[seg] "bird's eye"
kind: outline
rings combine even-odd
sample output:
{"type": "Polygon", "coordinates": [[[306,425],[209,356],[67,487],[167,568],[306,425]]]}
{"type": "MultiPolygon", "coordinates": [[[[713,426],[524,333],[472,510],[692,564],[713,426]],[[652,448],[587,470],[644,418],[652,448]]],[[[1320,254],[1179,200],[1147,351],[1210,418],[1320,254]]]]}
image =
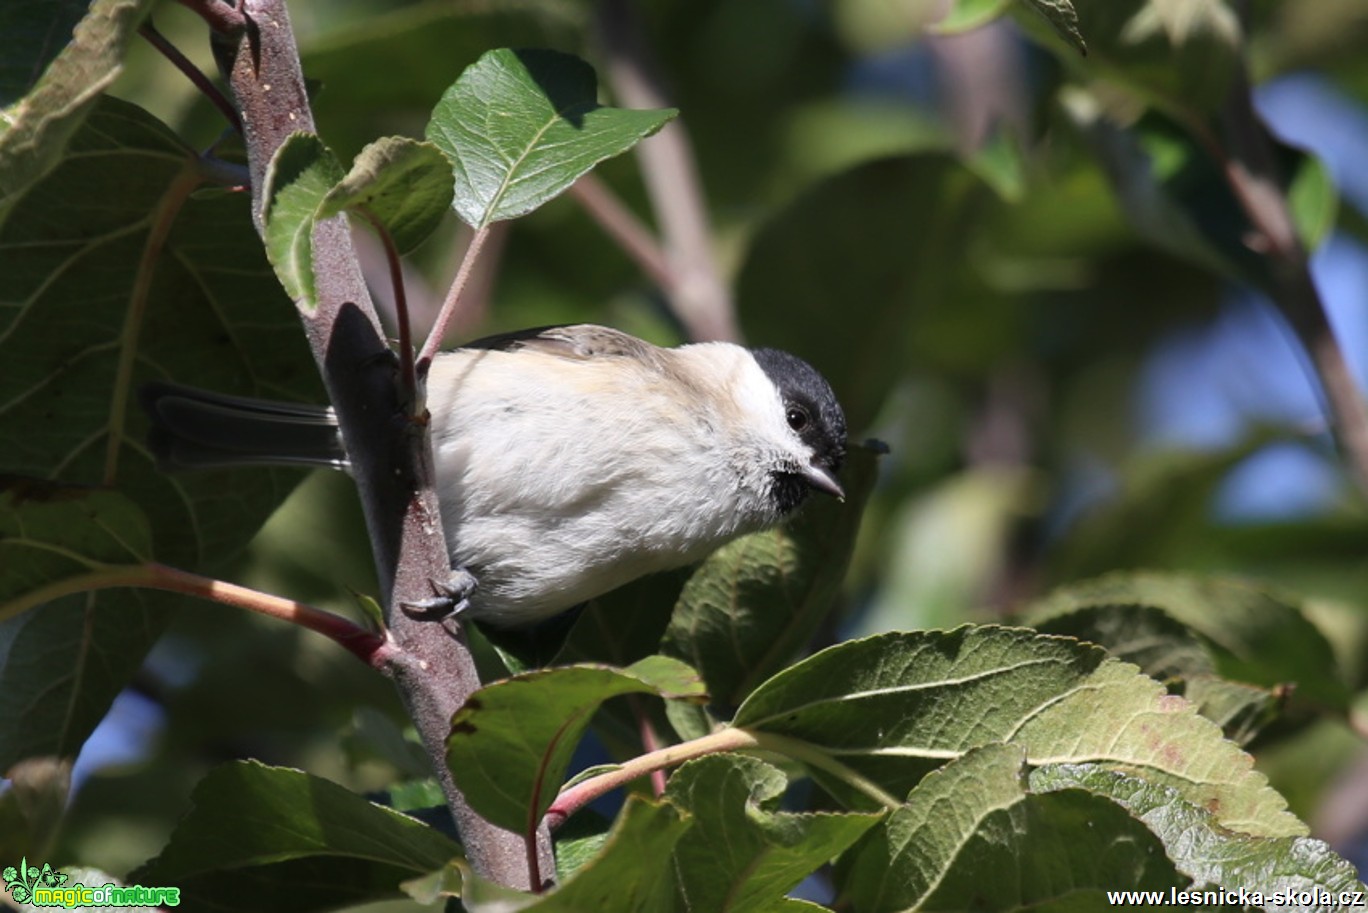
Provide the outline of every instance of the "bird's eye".
{"type": "Polygon", "coordinates": [[[786,420],[791,429],[800,432],[807,427],[809,420],[808,412],[800,407],[789,407],[786,412],[786,420]]]}

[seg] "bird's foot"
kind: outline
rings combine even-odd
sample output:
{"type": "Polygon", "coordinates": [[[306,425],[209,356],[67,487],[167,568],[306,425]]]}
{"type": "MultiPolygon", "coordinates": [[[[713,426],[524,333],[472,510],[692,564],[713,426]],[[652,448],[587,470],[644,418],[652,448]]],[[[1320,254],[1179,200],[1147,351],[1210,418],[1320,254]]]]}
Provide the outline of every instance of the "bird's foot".
{"type": "Polygon", "coordinates": [[[478,579],[463,566],[452,570],[450,577],[446,580],[430,580],[434,593],[433,597],[399,604],[403,611],[412,618],[429,621],[454,622],[469,608],[471,596],[478,587],[478,579]]]}

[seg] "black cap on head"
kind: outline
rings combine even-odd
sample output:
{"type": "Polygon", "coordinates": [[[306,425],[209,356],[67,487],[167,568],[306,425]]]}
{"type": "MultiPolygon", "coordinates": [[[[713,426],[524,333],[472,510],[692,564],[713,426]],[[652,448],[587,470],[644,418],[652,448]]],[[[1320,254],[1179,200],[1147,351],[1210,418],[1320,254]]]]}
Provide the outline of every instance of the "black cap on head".
{"type": "Polygon", "coordinates": [[[796,467],[779,478],[776,493],[785,512],[797,506],[810,487],[839,491],[833,476],[842,464],[846,451],[847,431],[844,413],[828,381],[814,368],[804,360],[781,350],[761,348],[751,350],[756,362],[775,385],[781,396],[789,425],[813,451],[812,465],[826,473],[813,474],[805,467],[796,467]],[[832,476],[829,485],[821,483],[824,475],[832,476]]]}

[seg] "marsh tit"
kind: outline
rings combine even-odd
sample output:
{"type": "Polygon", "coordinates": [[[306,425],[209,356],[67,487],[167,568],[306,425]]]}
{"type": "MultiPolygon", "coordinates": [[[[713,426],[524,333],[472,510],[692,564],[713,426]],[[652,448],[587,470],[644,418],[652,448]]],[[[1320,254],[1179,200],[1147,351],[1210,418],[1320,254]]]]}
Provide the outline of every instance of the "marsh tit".
{"type": "MultiPolygon", "coordinates": [[[[482,340],[437,356],[426,379],[436,486],[453,569],[473,573],[477,586],[461,595],[466,616],[508,627],[537,622],[650,573],[691,564],[734,537],[776,525],[802,503],[811,489],[843,498],[836,475],[846,453],[845,415],[825,378],[805,361],[783,351],[712,342],[663,349],[611,328],[581,325],[530,330],[482,340]]],[[[141,392],[154,426],[151,442],[161,464],[171,468],[207,468],[251,464],[348,465],[332,409],[232,397],[166,384],[150,384],[141,392]]]]}

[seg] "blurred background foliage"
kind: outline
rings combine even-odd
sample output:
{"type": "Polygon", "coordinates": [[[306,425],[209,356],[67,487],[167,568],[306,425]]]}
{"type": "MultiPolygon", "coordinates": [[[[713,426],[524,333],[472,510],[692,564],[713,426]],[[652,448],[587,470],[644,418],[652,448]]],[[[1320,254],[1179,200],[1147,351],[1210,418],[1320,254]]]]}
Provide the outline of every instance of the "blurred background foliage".
{"type": "MultiPolygon", "coordinates": [[[[647,48],[692,140],[721,262],[747,342],[791,348],[829,374],[852,419],[852,434],[889,443],[846,588],[838,636],[1001,619],[1057,585],[1123,567],[1242,575],[1299,593],[1358,694],[1368,678],[1368,515],[1326,432],[1319,392],[1293,335],[1238,263],[1246,253],[1210,242],[1231,204],[1223,184],[1161,116],[1133,111],[1128,133],[1103,136],[1085,116],[1088,104],[1117,105],[1106,84],[1084,81],[1007,19],[961,35],[932,35],[944,3],[870,0],[664,0],[636,7],[647,48]],[[1180,187],[1189,222],[1161,221],[1160,245],[1119,200],[1108,172],[1116,142],[1139,144],[1166,188],[1180,187]]],[[[390,686],[319,637],[209,606],[182,612],[81,757],[61,854],[122,872],[157,852],[200,776],[218,760],[245,755],[308,769],[365,791],[424,773],[400,736],[403,716],[390,686]]],[[[1283,141],[1315,153],[1293,197],[1303,235],[1318,240],[1312,270],[1361,387],[1368,367],[1368,9],[1357,0],[1263,1],[1249,5],[1248,61],[1258,109],[1283,141]]],[[[381,134],[419,135],[442,91],[487,48],[542,45],[579,54],[606,73],[590,2],[295,0],[289,5],[315,95],[318,130],[344,161],[381,134]]],[[[497,261],[458,327],[461,338],[536,324],[588,321],[614,325],[669,345],[683,340],[660,292],[569,197],[510,225],[497,240],[497,261]]],[[[346,612],[375,587],[360,515],[347,478],[319,473],[305,479],[254,542],[232,578],[346,612]]],[[[1350,715],[1270,731],[1250,748],[1297,813],[1346,854],[1368,833],[1368,761],[1350,715]]],[[[113,94],[145,106],[199,148],[219,137],[222,119],[161,57],[139,42],[113,94]]],[[[439,304],[466,238],[454,219],[410,258],[409,296],[420,310],[439,304]]],[[[215,70],[202,22],[169,1],[153,9],[158,28],[209,73],[215,70]]],[[[607,162],[597,173],[648,222],[651,209],[633,156],[607,162]]],[[[1175,63],[1159,56],[1147,72],[1161,97],[1175,63]]],[[[381,259],[372,249],[377,298],[386,298],[381,259]]],[[[1086,63],[1105,73],[1105,42],[1086,63]]]]}

